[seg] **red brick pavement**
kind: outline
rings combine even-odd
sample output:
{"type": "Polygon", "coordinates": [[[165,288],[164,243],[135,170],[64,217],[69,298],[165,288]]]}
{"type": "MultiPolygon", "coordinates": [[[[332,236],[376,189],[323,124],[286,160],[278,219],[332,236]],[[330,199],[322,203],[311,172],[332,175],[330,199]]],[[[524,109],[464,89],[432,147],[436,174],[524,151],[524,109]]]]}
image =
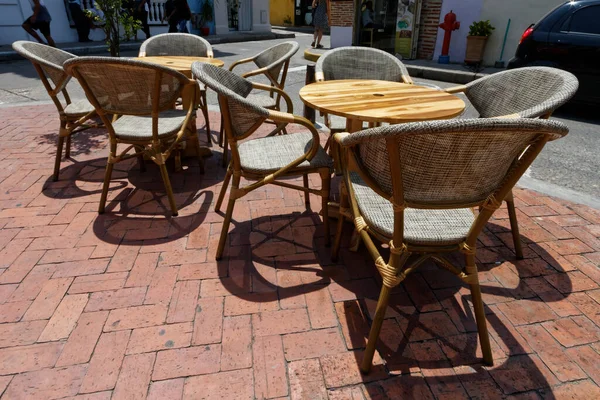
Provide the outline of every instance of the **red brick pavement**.
{"type": "MultiPolygon", "coordinates": [[[[3,399],[177,399],[182,397],[209,399],[363,399],[434,398],[591,399],[600,397],[600,211],[520,189],[515,191],[526,259],[515,261],[506,209],[499,210],[481,237],[478,258],[495,363],[494,367],[482,367],[468,290],[453,276],[428,264],[394,292],[371,374],[365,377],[357,371],[381,281],[364,249],[352,254],[347,248],[351,228],[347,227],[340,263],[332,263],[324,243],[320,216],[314,211],[305,211],[301,193],[271,185],[254,192],[237,203],[224,261],[213,261],[223,217],[212,209],[224,175],[217,146],[202,177],[195,160],[186,160],[186,171],[170,174],[181,212],[178,218],[165,218],[168,206],[157,168],[152,166],[142,175],[134,162],[118,165],[112,184],[106,215],[96,215],[106,156],[106,140],[102,131],[89,131],[73,139],[72,160],[63,161],[60,182],[50,181],[58,122],[51,106],[0,109],[0,393],[3,399]]],[[[319,210],[319,199],[312,198],[313,210],[319,210]]]]}

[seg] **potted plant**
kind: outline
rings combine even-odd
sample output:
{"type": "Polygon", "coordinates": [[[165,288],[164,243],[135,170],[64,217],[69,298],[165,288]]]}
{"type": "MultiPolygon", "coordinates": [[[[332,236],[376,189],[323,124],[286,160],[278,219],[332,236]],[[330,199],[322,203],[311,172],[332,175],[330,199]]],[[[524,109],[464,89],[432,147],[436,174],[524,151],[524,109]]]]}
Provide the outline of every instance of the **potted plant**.
{"type": "Polygon", "coordinates": [[[213,6],[210,0],[205,0],[202,5],[200,11],[200,24],[201,22],[200,30],[202,36],[208,36],[210,32],[210,27],[205,25],[213,20],[213,6]]]}
{"type": "Polygon", "coordinates": [[[465,59],[465,63],[470,64],[478,64],[482,62],[486,43],[488,38],[492,33],[495,28],[491,24],[489,20],[479,21],[471,23],[469,29],[469,34],[467,37],[467,42],[465,59]]]}

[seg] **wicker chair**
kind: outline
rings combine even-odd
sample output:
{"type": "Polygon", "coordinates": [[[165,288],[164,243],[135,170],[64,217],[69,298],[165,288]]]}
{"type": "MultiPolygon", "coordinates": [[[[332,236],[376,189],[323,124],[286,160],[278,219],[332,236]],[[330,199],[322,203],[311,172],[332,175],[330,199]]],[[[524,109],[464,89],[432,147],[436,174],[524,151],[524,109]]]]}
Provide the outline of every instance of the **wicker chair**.
{"type": "MultiPolygon", "coordinates": [[[[427,259],[431,258],[444,268],[454,273],[470,286],[484,362],[491,365],[493,361],[488,337],[475,260],[477,237],[491,216],[548,141],[557,139],[569,133],[566,125],[552,121],[517,119],[472,119],[401,124],[379,127],[351,134],[337,132],[333,138],[342,147],[344,178],[340,201],[340,213],[353,219],[355,227],[368,249],[383,280],[382,287],[361,369],[365,372],[369,371],[391,290],[427,259]],[[459,251],[465,255],[466,267],[462,269],[450,263],[443,253],[459,251]],[[386,263],[372,238],[389,245],[390,257],[386,263]],[[476,212],[471,208],[480,206],[480,211],[476,212]]],[[[340,217],[331,256],[337,259],[344,218],[340,217]]]]}
{"type": "MultiPolygon", "coordinates": [[[[384,51],[378,49],[365,47],[342,47],[328,51],[319,58],[316,64],[315,71],[315,81],[350,79],[369,79],[408,83],[409,85],[414,83],[403,63],[394,56],[384,51]]],[[[332,133],[346,131],[346,118],[336,116],[330,117],[325,113],[324,116],[325,125],[329,128],[332,133]]]]}
{"type": "MultiPolygon", "coordinates": [[[[252,62],[259,68],[242,74],[241,77],[248,78],[254,76],[263,75],[267,77],[270,83],[271,87],[283,90],[285,85],[289,65],[291,58],[298,50],[299,46],[297,42],[287,41],[276,45],[266,49],[252,57],[236,61],[230,66],[229,70],[233,71],[235,67],[247,63],[252,62]]],[[[247,99],[257,105],[272,110],[280,110],[281,95],[271,90],[269,94],[250,94],[247,99]]],[[[227,164],[227,137],[223,134],[224,130],[222,122],[218,144],[224,148],[223,166],[227,164]]],[[[274,134],[283,129],[280,123],[270,134],[274,134]]],[[[292,113],[293,109],[288,107],[287,112],[292,113]]]]}
{"type": "Polygon", "coordinates": [[[72,54],[50,46],[27,41],[16,41],[12,46],[15,51],[32,62],[44,86],[55,105],[59,114],[60,124],[56,156],[53,177],[54,182],[58,180],[62,155],[65,139],[66,143],[65,157],[70,158],[71,136],[75,133],[91,128],[100,126],[96,124],[84,124],[91,118],[95,117],[95,109],[86,99],[72,102],[67,90],[67,85],[71,78],[63,69],[63,62],[77,57],[72,54]],[[59,93],[63,94],[65,106],[59,97],[59,93]]]}
{"type": "MultiPolygon", "coordinates": [[[[142,43],[138,56],[140,57],[151,56],[179,56],[202,57],[213,58],[214,54],[210,43],[201,37],[195,35],[183,33],[166,33],[153,36],[142,43]]],[[[201,84],[200,89],[200,100],[199,104],[205,119],[208,144],[212,144],[212,140],[210,126],[206,90],[201,84]]]]}
{"type": "MultiPolygon", "coordinates": [[[[107,128],[110,141],[110,149],[99,208],[99,214],[104,212],[107,195],[114,164],[133,157],[138,157],[143,169],[143,157],[147,156],[159,166],[168,197],[173,216],[178,213],[165,163],[170,154],[178,151],[178,144],[187,135],[196,134],[190,128],[192,117],[195,111],[191,102],[187,110],[172,109],[172,104],[186,91],[195,92],[197,83],[182,74],[169,68],[134,60],[118,59],[106,57],[82,57],[68,61],[64,64],[66,72],[76,77],[107,128]],[[117,152],[117,144],[124,144],[128,146],[121,152],[117,152]],[[121,116],[110,121],[110,115],[121,116]]],[[[202,161],[198,141],[194,141],[197,145],[198,157],[202,168],[202,161]]]]}
{"type": "Polygon", "coordinates": [[[220,107],[224,118],[225,133],[231,145],[232,158],[214,210],[219,211],[232,176],[232,186],[216,255],[217,260],[222,257],[235,202],[250,192],[267,184],[273,184],[302,191],[306,193],[305,202],[309,209],[309,193],[322,196],[322,209],[326,241],[329,245],[328,199],[329,195],[332,160],[320,145],[319,135],[316,129],[307,119],[278,111],[268,109],[248,100],[251,90],[256,89],[276,92],[288,105],[292,102],[287,94],[279,88],[252,82],[233,73],[208,64],[194,63],[191,68],[195,76],[218,94],[220,107]],[[298,124],[306,127],[308,131],[285,135],[271,136],[240,142],[254,133],[267,119],[281,124],[298,124]],[[312,173],[318,173],[322,181],[321,190],[308,188],[308,176],[312,173]],[[303,176],[303,188],[278,179],[290,176],[303,176]],[[240,188],[241,177],[258,181],[240,188]]]}
{"type": "MultiPolygon", "coordinates": [[[[570,73],[562,70],[546,67],[526,67],[493,74],[472,82],[468,84],[445,89],[448,93],[464,93],[481,118],[513,117],[530,118],[549,118],[554,110],[563,105],[574,96],[578,88],[578,79],[570,73]]],[[[517,258],[522,259],[523,254],[513,195],[511,190],[506,199],[514,245],[517,258]]]]}

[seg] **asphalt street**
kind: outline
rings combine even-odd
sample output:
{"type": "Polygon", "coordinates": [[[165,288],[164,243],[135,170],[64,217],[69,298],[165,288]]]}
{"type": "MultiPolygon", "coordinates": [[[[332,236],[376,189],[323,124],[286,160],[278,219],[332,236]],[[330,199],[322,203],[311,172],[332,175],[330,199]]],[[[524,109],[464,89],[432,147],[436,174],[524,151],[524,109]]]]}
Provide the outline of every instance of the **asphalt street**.
{"type": "MultiPolygon", "coordinates": [[[[574,106],[569,106],[555,113],[553,117],[569,125],[570,133],[566,138],[548,144],[520,183],[522,186],[595,207],[600,209],[600,115],[595,109],[584,109],[574,106]]],[[[50,101],[34,69],[28,61],[0,62],[0,107],[50,101]]],[[[312,40],[312,34],[296,33],[296,40],[300,45],[300,49],[291,62],[285,89],[294,101],[294,113],[302,115],[303,105],[297,94],[305,84],[306,66],[309,62],[303,58],[303,53],[312,40]]],[[[248,57],[284,40],[263,41],[221,44],[213,47],[216,58],[222,59],[227,67],[238,59],[248,57]]],[[[84,96],[82,89],[75,87],[70,89],[71,98],[78,99],[84,96]]],[[[216,95],[209,91],[209,104],[218,108],[216,95]]],[[[434,81],[423,81],[443,87],[455,85],[451,83],[434,81]]],[[[128,52],[121,55],[127,57],[135,57],[136,53],[128,52]]],[[[251,66],[239,68],[240,72],[250,70],[251,66]]],[[[325,36],[323,44],[328,46],[328,38],[325,36]]],[[[268,82],[259,77],[257,81],[268,82]]]]}

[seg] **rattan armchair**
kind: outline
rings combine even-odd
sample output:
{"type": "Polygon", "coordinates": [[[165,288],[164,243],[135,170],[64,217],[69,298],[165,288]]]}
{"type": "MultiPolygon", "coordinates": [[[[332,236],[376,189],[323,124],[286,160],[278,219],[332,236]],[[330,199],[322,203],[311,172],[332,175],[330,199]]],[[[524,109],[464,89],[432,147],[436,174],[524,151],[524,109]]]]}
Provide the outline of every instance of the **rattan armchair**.
{"type": "Polygon", "coordinates": [[[267,184],[271,184],[304,191],[306,195],[306,206],[309,207],[309,194],[321,195],[326,244],[329,244],[328,202],[330,187],[330,179],[333,162],[321,146],[319,135],[315,127],[307,119],[282,112],[268,109],[249,100],[250,93],[254,88],[275,92],[291,105],[290,97],[282,89],[252,82],[233,73],[208,64],[194,63],[191,69],[199,80],[217,93],[224,121],[225,131],[231,147],[232,157],[214,210],[219,211],[231,179],[232,183],[227,208],[216,255],[217,260],[222,257],[236,200],[244,196],[250,192],[267,184]],[[249,140],[244,140],[251,136],[267,119],[283,125],[296,124],[303,126],[308,130],[292,134],[272,136],[249,140]],[[318,173],[322,181],[321,190],[311,189],[308,185],[308,176],[312,173],[318,173]],[[292,176],[303,176],[304,187],[302,187],[280,180],[292,176]],[[240,188],[241,177],[257,181],[240,188]]]}
{"type": "MultiPolygon", "coordinates": [[[[190,129],[192,116],[195,111],[193,102],[184,110],[173,109],[172,104],[186,91],[194,92],[197,84],[179,72],[157,65],[134,60],[118,59],[106,57],[82,57],[68,61],[64,64],[66,72],[76,77],[85,91],[86,95],[107,128],[110,141],[110,148],[99,208],[99,214],[104,212],[111,177],[114,164],[136,156],[143,166],[143,157],[146,156],[159,166],[173,216],[178,214],[177,208],[165,163],[171,153],[178,151],[179,142],[187,136],[197,134],[190,129]],[[118,153],[117,147],[120,143],[128,147],[118,153]],[[111,121],[111,115],[118,116],[111,121]]],[[[199,162],[203,165],[198,141],[196,140],[199,162]]]]}
{"type": "MultiPolygon", "coordinates": [[[[401,283],[407,275],[428,259],[433,259],[440,266],[454,273],[470,287],[484,362],[489,365],[493,364],[475,259],[477,238],[491,216],[548,141],[557,139],[569,133],[566,125],[553,121],[518,119],[472,119],[413,123],[379,127],[351,134],[337,132],[333,138],[342,147],[343,172],[344,178],[340,201],[340,214],[351,218],[382,277],[383,283],[361,368],[364,373],[369,371],[388,302],[391,289],[401,283]],[[461,268],[452,264],[443,254],[457,251],[463,252],[467,267],[461,268]],[[390,256],[386,262],[373,240],[389,245],[390,256]]],[[[340,217],[331,256],[337,259],[344,218],[340,217]]]]}
{"type": "MultiPolygon", "coordinates": [[[[166,33],[153,36],[142,43],[138,56],[140,57],[151,56],[180,56],[201,57],[214,58],[214,54],[210,43],[202,37],[190,34],[182,33],[166,33]]],[[[212,144],[206,89],[201,84],[200,89],[199,105],[205,120],[208,144],[212,144]]]]}
{"type": "MultiPolygon", "coordinates": [[[[266,49],[252,57],[235,61],[228,70],[233,71],[237,66],[252,62],[259,68],[242,74],[242,77],[247,78],[255,76],[265,76],[269,81],[271,87],[283,90],[285,85],[290,61],[292,57],[298,50],[299,46],[297,42],[287,41],[276,45],[266,49]]],[[[272,89],[268,94],[263,93],[247,95],[247,99],[255,104],[268,109],[276,110],[280,110],[281,99],[282,95],[272,89]]],[[[224,130],[224,126],[222,122],[218,144],[224,148],[223,166],[227,164],[227,152],[228,148],[226,135],[223,134],[224,130]]],[[[283,129],[282,124],[277,124],[276,128],[270,134],[275,134],[283,129]]],[[[293,113],[293,108],[288,104],[287,113],[293,113]]]]}
{"type": "MultiPolygon", "coordinates": [[[[554,110],[563,105],[574,96],[578,88],[578,79],[570,73],[562,70],[546,67],[527,67],[504,71],[481,78],[466,85],[462,85],[445,89],[448,93],[464,93],[481,118],[496,118],[500,117],[523,118],[549,118],[554,110]]],[[[506,200],[515,250],[517,258],[522,259],[523,254],[512,190],[507,196],[506,200]]]]}
{"type": "Polygon", "coordinates": [[[44,86],[56,107],[59,114],[60,124],[53,176],[54,181],[58,180],[63,149],[66,140],[65,158],[70,158],[71,138],[73,134],[99,125],[94,123],[86,124],[91,118],[95,117],[94,107],[85,99],[72,102],[67,90],[67,85],[71,78],[63,69],[63,63],[77,56],[59,49],[42,44],[26,41],[16,41],[12,46],[15,51],[32,62],[44,86]],[[64,105],[59,96],[61,92],[64,99],[64,105]]]}

